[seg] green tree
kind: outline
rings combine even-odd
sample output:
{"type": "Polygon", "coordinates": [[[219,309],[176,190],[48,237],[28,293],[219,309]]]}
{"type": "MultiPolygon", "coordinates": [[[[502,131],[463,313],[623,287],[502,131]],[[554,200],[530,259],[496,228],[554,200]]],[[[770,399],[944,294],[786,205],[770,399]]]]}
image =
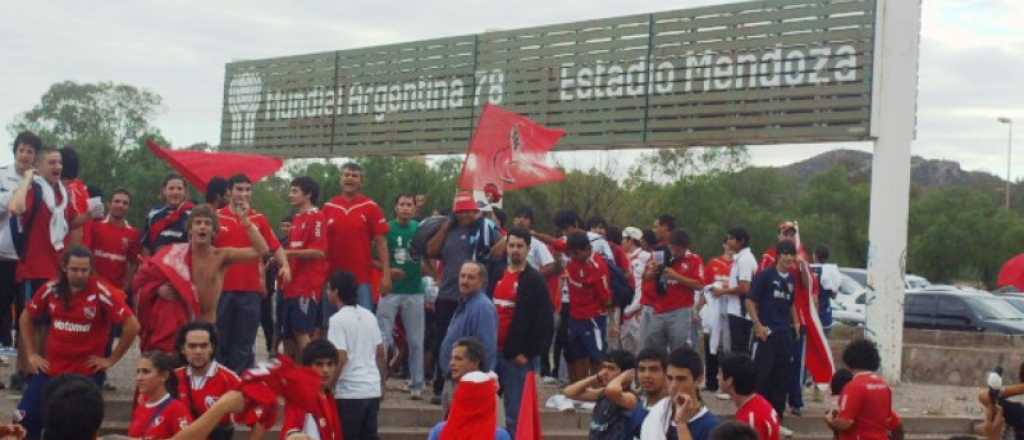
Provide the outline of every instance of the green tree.
{"type": "Polygon", "coordinates": [[[126,150],[135,147],[146,134],[153,131],[152,120],[160,108],[162,98],[156,93],[129,85],[109,82],[91,83],[77,83],[70,80],[54,84],[42,97],[40,103],[17,117],[9,126],[10,131],[32,130],[54,143],[107,142],[106,148],[112,149],[116,157],[126,150]]]}

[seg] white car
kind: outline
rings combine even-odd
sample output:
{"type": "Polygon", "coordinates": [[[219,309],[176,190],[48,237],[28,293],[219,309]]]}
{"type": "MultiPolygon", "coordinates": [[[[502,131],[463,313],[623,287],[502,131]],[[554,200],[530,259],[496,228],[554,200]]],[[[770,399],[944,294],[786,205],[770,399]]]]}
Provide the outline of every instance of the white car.
{"type": "Polygon", "coordinates": [[[859,326],[864,325],[866,304],[870,290],[865,287],[852,278],[844,274],[841,274],[841,282],[835,298],[831,301],[833,320],[854,326],[859,326]]]}

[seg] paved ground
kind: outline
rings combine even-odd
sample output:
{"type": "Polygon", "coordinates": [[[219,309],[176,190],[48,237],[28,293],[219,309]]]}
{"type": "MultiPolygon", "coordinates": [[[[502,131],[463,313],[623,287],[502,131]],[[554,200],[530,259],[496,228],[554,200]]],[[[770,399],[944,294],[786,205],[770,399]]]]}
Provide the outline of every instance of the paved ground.
{"type": "MultiPolygon", "coordinates": [[[[982,414],[975,397],[979,390],[974,388],[923,384],[901,384],[895,388],[896,401],[895,408],[905,417],[938,416],[980,418],[982,414]]],[[[138,356],[137,349],[133,348],[125,358],[111,370],[109,380],[118,390],[105,394],[114,398],[129,398],[134,388],[134,370],[138,356]]],[[[400,390],[404,387],[404,381],[395,379],[388,382],[389,395],[386,402],[390,406],[413,406],[430,405],[426,402],[410,400],[407,393],[400,390]]],[[[0,399],[0,421],[10,420],[17,398],[15,394],[6,389],[2,395],[7,398],[0,399]]],[[[824,414],[830,402],[814,402],[806,392],[807,407],[804,411],[804,415],[824,414]]],[[[705,399],[716,413],[725,414],[732,411],[731,403],[718,401],[713,396],[705,395],[705,399]]],[[[6,384],[13,369],[13,358],[7,365],[0,366],[0,376],[6,384]]],[[[551,395],[558,393],[555,385],[542,385],[541,404],[551,395]]],[[[262,360],[268,358],[261,335],[257,343],[257,359],[262,360]]]]}

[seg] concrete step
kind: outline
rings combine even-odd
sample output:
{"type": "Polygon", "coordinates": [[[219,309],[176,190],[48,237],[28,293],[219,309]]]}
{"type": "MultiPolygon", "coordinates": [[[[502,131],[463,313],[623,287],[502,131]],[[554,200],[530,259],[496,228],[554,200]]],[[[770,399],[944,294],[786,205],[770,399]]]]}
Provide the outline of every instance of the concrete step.
{"type": "MultiPolygon", "coordinates": [[[[387,425],[392,427],[425,428],[431,427],[443,418],[440,406],[409,406],[407,402],[393,404],[385,400],[381,412],[380,421],[387,421],[387,425]]],[[[541,424],[546,428],[560,430],[589,429],[590,413],[572,411],[564,412],[549,411],[541,410],[541,424]]],[[[132,413],[132,402],[127,399],[107,399],[105,403],[105,420],[113,422],[130,422],[132,413]]]]}
{"type": "MultiPolygon", "coordinates": [[[[386,400],[381,409],[380,420],[382,433],[386,432],[395,437],[381,437],[386,438],[402,439],[421,434],[425,436],[429,429],[442,419],[441,407],[422,403],[415,403],[403,400],[386,400]]],[[[973,419],[966,417],[951,417],[920,416],[903,418],[905,431],[914,438],[933,436],[948,436],[954,434],[968,434],[972,433],[973,419]]],[[[585,411],[572,411],[560,412],[541,410],[541,423],[545,433],[550,432],[558,438],[570,439],[577,433],[584,439],[590,422],[590,413],[585,411]]],[[[832,439],[831,433],[827,431],[822,416],[805,411],[804,417],[786,416],[784,425],[798,434],[797,439],[832,439]]],[[[131,400],[125,397],[109,396],[106,400],[105,428],[126,430],[131,417],[131,400]]],[[[722,419],[727,420],[732,418],[733,408],[728,403],[709,399],[709,405],[714,413],[719,414],[722,419]]]]}
{"type": "MultiPolygon", "coordinates": [[[[402,427],[382,426],[379,431],[381,440],[423,440],[427,438],[430,429],[421,427],[402,427]]],[[[585,440],[589,437],[586,430],[543,429],[544,439],[557,440],[585,440]]],[[[929,434],[909,433],[905,438],[909,440],[944,440],[954,434],[964,434],[960,432],[952,432],[948,433],[933,433],[929,434]]],[[[804,433],[798,432],[789,440],[834,440],[833,434],[829,432],[816,432],[804,433]]],[[[115,422],[117,423],[105,423],[101,429],[101,436],[114,434],[127,435],[128,423],[115,422]]],[[[243,428],[235,431],[234,440],[249,440],[249,432],[243,428]]],[[[278,426],[265,434],[264,440],[278,439],[280,435],[280,427],[278,426]]]]}

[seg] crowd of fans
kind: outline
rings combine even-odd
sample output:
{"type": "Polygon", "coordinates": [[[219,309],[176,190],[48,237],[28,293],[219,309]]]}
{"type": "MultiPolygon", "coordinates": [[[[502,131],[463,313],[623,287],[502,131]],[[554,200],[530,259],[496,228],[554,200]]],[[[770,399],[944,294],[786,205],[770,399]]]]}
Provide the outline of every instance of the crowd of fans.
{"type": "MultiPolygon", "coordinates": [[[[596,217],[584,222],[575,211],[561,211],[552,219],[555,231],[538,231],[534,210],[523,206],[510,217],[500,206],[500,193],[488,190],[486,202],[460,191],[449,209],[427,215],[425,198],[412,192],[400,194],[385,209],[362,193],[363,171],[355,162],[341,166],[341,193],[321,204],[320,185],[307,175],[294,178],[286,196],[294,211],[274,230],[268,218],[252,206],[252,180],[240,174],[208,183],[205,204],[188,201],[186,179],[170,174],[161,186],[163,205],[152,208],[138,229],[126,221],[133,194],[116,188],[107,199],[79,179],[75,149],[44,147],[38,137],[25,131],[14,142],[15,163],[0,168],[0,244],[0,307],[16,307],[18,337],[11,337],[12,324],[0,312],[0,344],[17,347],[18,370],[9,384],[23,391],[18,421],[28,438],[93,438],[102,418],[105,374],[138,340],[143,353],[136,368],[137,402],[128,435],[138,438],[232,438],[235,425],[248,425],[256,439],[283,417],[282,438],[376,439],[388,376],[404,377],[409,400],[429,399],[444,408],[445,417],[429,438],[458,438],[480,418],[467,416],[466,403],[499,392],[504,416],[495,438],[515,438],[522,397],[530,375],[561,385],[567,398],[593,403],[591,439],[777,439],[790,433],[783,425],[786,414],[801,415],[803,389],[810,384],[803,367],[808,323],[799,308],[809,308],[826,333],[831,326],[830,302],[839,284],[826,247],[818,246],[812,257],[801,244],[796,222],[780,223],[778,243],[756,260],[745,227],[723,229],[722,253],[706,261],[691,249],[691,236],[669,215],[659,216],[650,229],[634,225],[621,228],[596,217]],[[315,409],[253,407],[237,390],[240,372],[255,366],[255,346],[261,324],[269,353],[287,355],[316,370],[322,382],[315,409]],[[736,404],[735,422],[723,422],[704,403],[711,395],[736,404]]],[[[823,420],[842,439],[879,439],[902,433],[900,418],[892,409],[892,390],[878,374],[879,354],[872,342],[857,339],[847,346],[831,385],[841,404],[823,420]]],[[[1018,391],[1006,389],[1002,395],[982,395],[993,422],[1011,411],[1004,398],[1018,391]]]]}

